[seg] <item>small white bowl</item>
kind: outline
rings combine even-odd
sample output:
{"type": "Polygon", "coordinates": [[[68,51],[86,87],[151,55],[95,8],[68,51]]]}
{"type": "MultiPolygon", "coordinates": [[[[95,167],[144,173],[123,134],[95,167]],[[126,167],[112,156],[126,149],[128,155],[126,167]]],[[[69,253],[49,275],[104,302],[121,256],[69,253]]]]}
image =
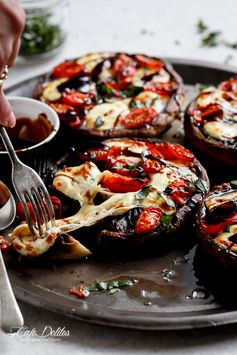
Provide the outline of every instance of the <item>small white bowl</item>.
{"type": "MultiPolygon", "coordinates": [[[[43,145],[51,141],[59,130],[60,125],[60,121],[58,116],[56,112],[48,105],[44,103],[34,99],[25,97],[7,97],[8,100],[16,117],[16,120],[23,117],[26,118],[37,119],[39,114],[44,113],[47,117],[48,121],[52,124],[52,132],[45,139],[38,143],[33,145],[26,148],[21,149],[21,152],[34,150],[43,145]]],[[[3,154],[7,154],[7,151],[0,151],[0,155],[3,154]]]]}

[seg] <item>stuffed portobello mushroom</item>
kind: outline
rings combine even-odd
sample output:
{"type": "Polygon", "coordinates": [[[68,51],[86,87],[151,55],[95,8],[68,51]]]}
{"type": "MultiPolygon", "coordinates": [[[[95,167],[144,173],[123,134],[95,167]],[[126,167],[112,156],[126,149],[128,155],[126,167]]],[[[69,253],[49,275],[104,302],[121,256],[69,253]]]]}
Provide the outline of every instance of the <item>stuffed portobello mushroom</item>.
{"type": "Polygon", "coordinates": [[[219,84],[217,87],[209,87],[199,93],[199,94],[188,106],[185,113],[185,120],[184,122],[185,134],[191,146],[192,146],[198,151],[215,162],[219,162],[225,166],[230,167],[237,167],[237,78],[233,78],[219,84]]]}
{"type": "Polygon", "coordinates": [[[225,183],[215,187],[208,193],[199,210],[197,217],[197,233],[199,242],[204,251],[220,266],[225,268],[227,270],[237,272],[237,186],[230,183],[225,183]]]}
{"type": "Polygon", "coordinates": [[[88,54],[79,58],[65,61],[54,68],[51,73],[42,78],[35,89],[34,97],[47,103],[58,113],[61,120],[66,126],[85,136],[101,138],[131,136],[136,137],[156,137],[160,135],[170,127],[173,120],[180,116],[180,108],[184,95],[182,79],[175,71],[171,65],[160,59],[138,54],[131,55],[124,53],[102,53],[88,54]]]}
{"type": "Polygon", "coordinates": [[[65,236],[76,244],[77,251],[68,253],[68,256],[75,258],[90,255],[89,245],[91,240],[98,246],[104,243],[113,243],[117,241],[124,246],[135,246],[142,247],[155,244],[162,238],[168,240],[169,236],[179,231],[196,210],[209,187],[209,181],[205,170],[190,151],[180,145],[163,141],[147,139],[118,138],[116,139],[109,139],[102,142],[84,142],[79,148],[71,149],[71,153],[66,154],[50,171],[50,177],[45,180],[51,192],[61,198],[61,202],[57,204],[57,210],[60,203],[62,211],[66,196],[68,205],[77,203],[77,209],[66,216],[62,215],[57,218],[55,225],[44,238],[39,240],[32,237],[26,224],[22,224],[15,229],[11,235],[12,244],[17,251],[26,256],[37,256],[56,246],[59,241],[62,249],[65,236]],[[69,234],[73,232],[73,237],[69,234]]]}

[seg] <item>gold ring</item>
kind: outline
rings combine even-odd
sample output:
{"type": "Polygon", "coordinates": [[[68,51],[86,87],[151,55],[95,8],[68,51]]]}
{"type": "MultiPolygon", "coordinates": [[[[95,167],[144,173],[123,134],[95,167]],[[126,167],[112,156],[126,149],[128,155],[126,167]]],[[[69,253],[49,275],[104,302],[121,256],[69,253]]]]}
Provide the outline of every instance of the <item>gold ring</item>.
{"type": "Polygon", "coordinates": [[[6,80],[8,77],[8,65],[6,65],[4,66],[4,70],[3,72],[0,76],[0,88],[3,84],[4,80],[6,80]]]}

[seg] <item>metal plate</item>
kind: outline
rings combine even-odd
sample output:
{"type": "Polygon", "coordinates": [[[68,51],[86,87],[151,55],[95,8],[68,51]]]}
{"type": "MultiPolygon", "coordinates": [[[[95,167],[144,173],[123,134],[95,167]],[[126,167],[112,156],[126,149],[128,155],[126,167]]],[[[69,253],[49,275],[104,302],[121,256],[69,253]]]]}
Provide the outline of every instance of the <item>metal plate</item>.
{"type": "MultiPolygon", "coordinates": [[[[192,240],[162,255],[131,256],[130,260],[102,260],[91,259],[55,264],[48,262],[42,264],[42,260],[33,260],[21,262],[17,260],[7,261],[9,275],[16,295],[18,299],[39,307],[92,323],[128,328],[150,330],[196,328],[237,322],[237,307],[229,297],[232,292],[220,279],[220,273],[215,283],[215,269],[211,270],[209,264],[196,248],[195,241],[192,240]],[[138,278],[137,284],[123,288],[117,293],[110,295],[105,292],[92,293],[86,300],[80,300],[69,294],[69,288],[78,286],[82,280],[86,285],[97,281],[121,278],[138,278]]],[[[235,73],[234,69],[201,62],[170,59],[176,69],[182,76],[186,84],[188,100],[195,95],[194,83],[210,83],[215,84],[230,77],[235,73]]],[[[9,95],[31,96],[37,78],[33,78],[7,90],[9,95]]],[[[173,133],[178,129],[176,125],[168,134],[168,138],[182,140],[182,132],[174,137],[173,133]]]]}

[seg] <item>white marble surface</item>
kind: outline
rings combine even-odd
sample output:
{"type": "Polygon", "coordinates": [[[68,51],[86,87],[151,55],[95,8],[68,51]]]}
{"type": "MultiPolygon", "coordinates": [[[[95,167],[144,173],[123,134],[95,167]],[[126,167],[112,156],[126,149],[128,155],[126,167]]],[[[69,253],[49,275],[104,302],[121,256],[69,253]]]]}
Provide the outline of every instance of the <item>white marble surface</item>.
{"type": "MultiPolygon", "coordinates": [[[[45,72],[62,59],[76,56],[87,52],[101,50],[117,50],[133,52],[142,52],[159,56],[199,59],[223,63],[229,55],[233,56],[230,65],[237,66],[237,51],[221,46],[209,49],[200,47],[200,37],[196,31],[196,23],[200,17],[209,25],[212,30],[222,30],[224,38],[230,41],[237,41],[236,30],[236,13],[237,5],[236,0],[228,0],[224,1],[216,0],[125,0],[71,0],[70,9],[70,36],[66,45],[60,54],[48,61],[30,64],[18,60],[11,72],[6,86],[10,86],[26,78],[45,72]]],[[[59,337],[57,342],[52,337],[47,341],[42,339],[38,341],[30,337],[20,338],[0,333],[0,355],[33,354],[37,355],[74,354],[154,354],[206,354],[237,354],[237,325],[232,325],[213,328],[188,331],[158,332],[146,332],[116,329],[85,324],[20,303],[21,308],[25,319],[25,323],[29,330],[35,329],[37,333],[41,333],[45,326],[50,326],[55,330],[60,327],[70,331],[69,337],[59,337]]]]}

